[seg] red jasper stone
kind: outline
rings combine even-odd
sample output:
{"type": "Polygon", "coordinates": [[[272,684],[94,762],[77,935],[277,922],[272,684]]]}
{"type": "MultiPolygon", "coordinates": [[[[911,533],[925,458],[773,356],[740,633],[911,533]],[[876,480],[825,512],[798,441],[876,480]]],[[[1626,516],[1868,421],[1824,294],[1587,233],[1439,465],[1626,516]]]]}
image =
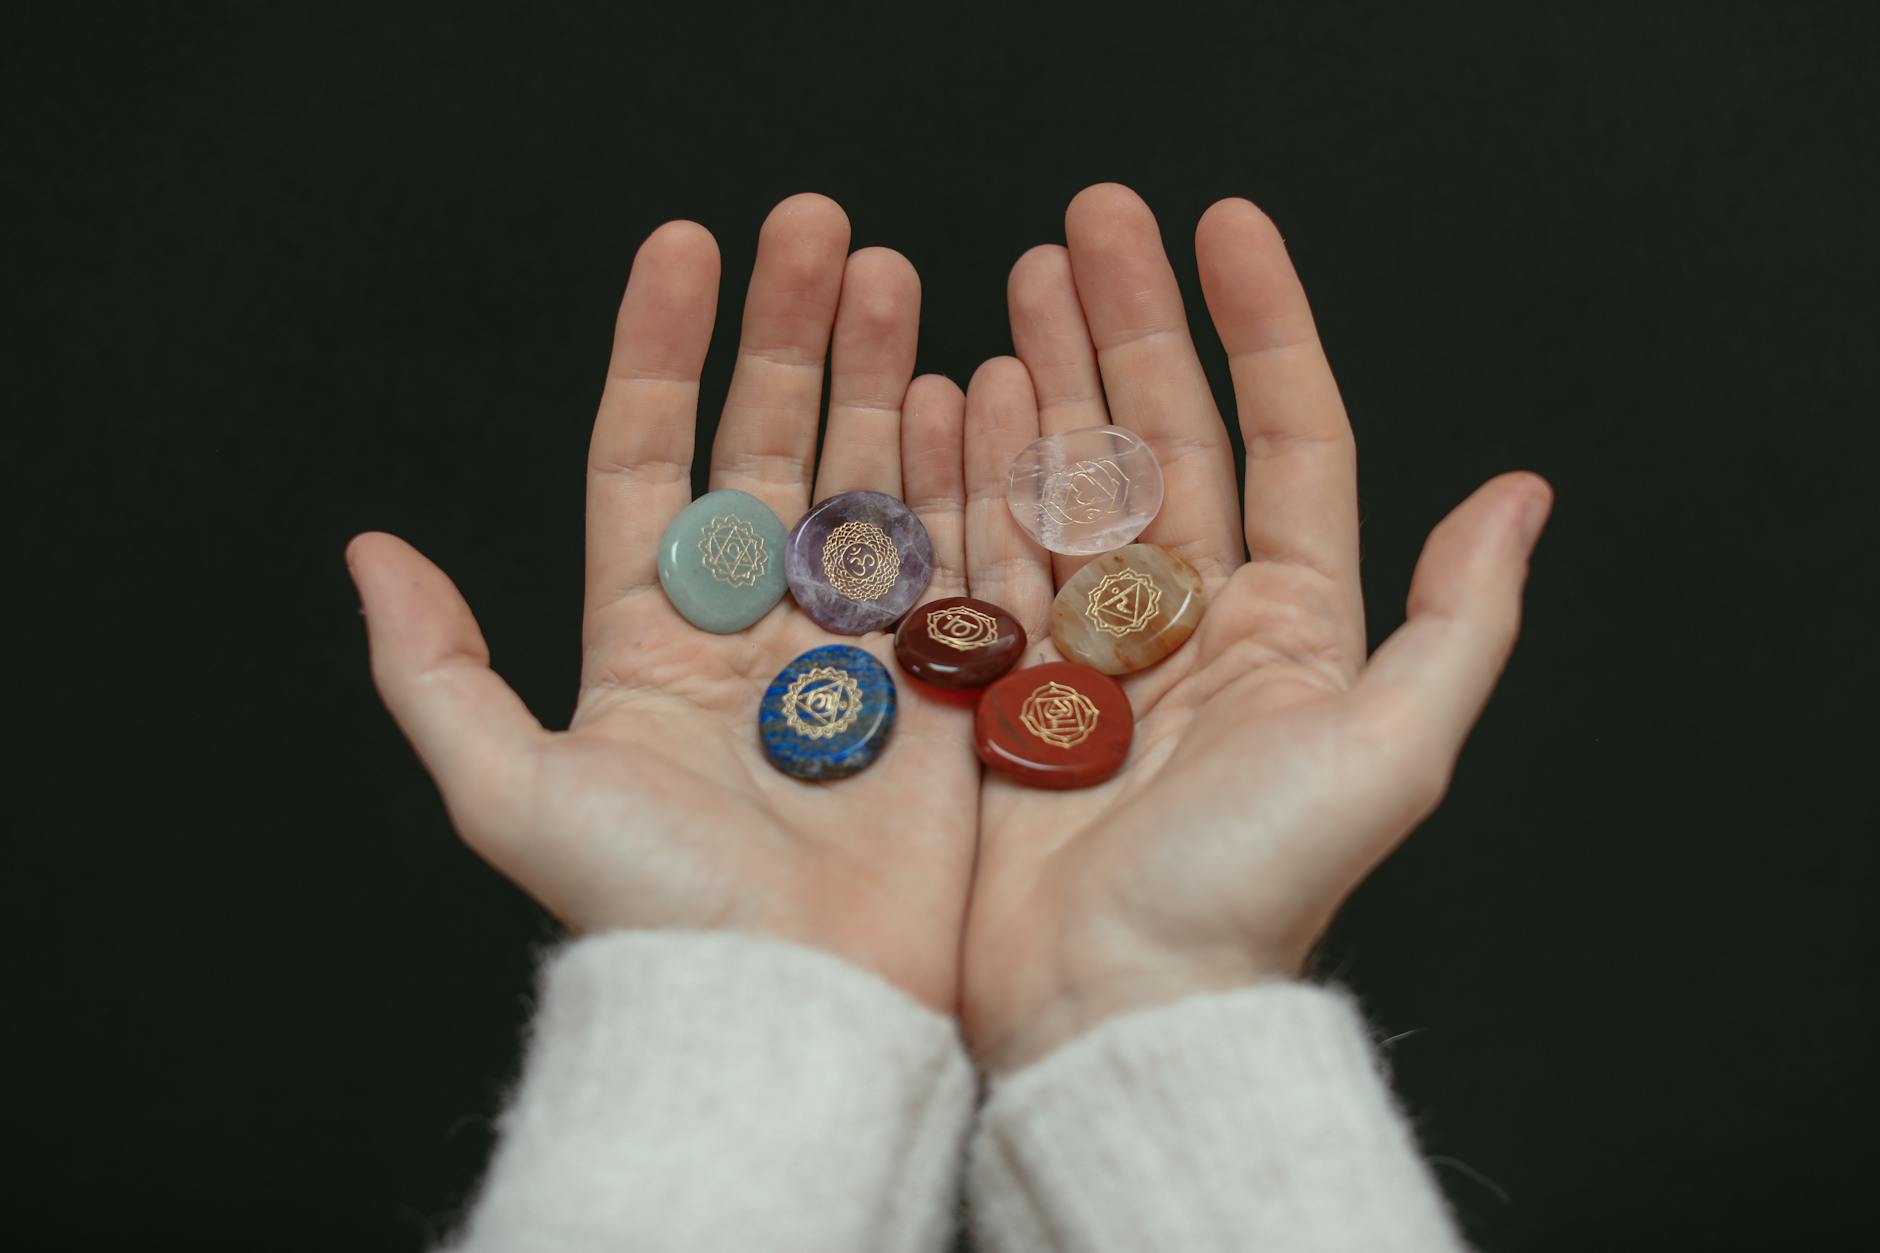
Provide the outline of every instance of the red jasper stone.
{"type": "Polygon", "coordinates": [[[1133,735],[1133,714],[1127,696],[1114,680],[1088,667],[1066,662],[1053,662],[1008,674],[983,692],[975,717],[975,749],[983,763],[1030,787],[1068,789],[1094,785],[1111,777],[1126,761],[1133,735]]]}
{"type": "Polygon", "coordinates": [[[953,597],[934,601],[916,609],[903,620],[894,638],[897,661],[911,676],[942,689],[981,688],[1009,670],[1021,657],[1027,645],[1027,634],[1013,615],[988,602],[965,597],[953,597]]]}

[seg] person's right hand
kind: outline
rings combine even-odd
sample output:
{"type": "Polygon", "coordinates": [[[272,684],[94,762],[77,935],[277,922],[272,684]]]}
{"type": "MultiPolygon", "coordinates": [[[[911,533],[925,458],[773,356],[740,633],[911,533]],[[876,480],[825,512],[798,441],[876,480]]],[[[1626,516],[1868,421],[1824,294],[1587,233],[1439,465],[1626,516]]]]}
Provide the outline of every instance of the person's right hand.
{"type": "MultiPolygon", "coordinates": [[[[368,622],[373,675],[387,705],[435,778],[458,830],[470,845],[575,931],[661,927],[747,930],[819,947],[881,974],[930,1006],[955,1008],[958,937],[974,849],[978,786],[968,715],[959,707],[904,697],[890,746],[870,769],[835,786],[807,786],[774,770],[760,754],[756,704],[770,678],[801,651],[832,642],[856,643],[892,666],[888,635],[842,640],[819,629],[787,598],[750,630],[720,637],[691,627],[670,606],[655,575],[658,539],[689,501],[696,399],[715,312],[719,262],[713,238],[696,223],[661,226],[639,250],[619,313],[611,363],[593,434],[587,476],[587,582],[580,698],[569,730],[550,734],[494,672],[472,612],[444,574],[404,542],[382,533],[358,536],[347,553],[368,622]]],[[[825,356],[833,345],[826,451],[814,478],[814,499],[859,488],[903,496],[924,522],[935,548],[929,599],[962,592],[961,391],[937,376],[914,380],[919,280],[903,256],[876,247],[848,255],[849,222],[833,201],[806,194],[782,202],[765,222],[747,298],[738,357],[713,451],[711,488],[741,488],[766,502],[788,528],[810,505],[825,356]]]]}
{"type": "Polygon", "coordinates": [[[1053,592],[1082,563],[1043,552],[1018,531],[1003,500],[1006,466],[1037,435],[1115,421],[1147,439],[1166,473],[1166,504],[1141,539],[1175,549],[1200,570],[1209,603],[1196,635],[1162,664],[1122,680],[1138,720],[1128,764],[1108,783],[1071,794],[1034,791],[990,775],[984,788],[980,854],[964,945],[963,1023],[976,1052],[995,1071],[1022,1066],[1111,1017],[1193,995],[1297,976],[1340,901],[1440,801],[1458,750],[1492,689],[1517,633],[1528,555],[1550,510],[1551,490],[1533,474],[1505,474],[1479,489],[1430,535],[1410,589],[1409,620],[1368,659],[1358,575],[1358,516],[1353,438],[1299,281],[1273,224],[1247,201],[1221,201],[1202,218],[1195,243],[1202,287],[1230,364],[1247,455],[1245,514],[1238,503],[1230,446],[1191,338],[1181,296],[1149,208],[1127,188],[1099,185],[1077,196],[1067,214],[1068,248],[1035,248],[1014,268],[1009,289],[1016,357],[988,362],[973,380],[967,403],[968,565],[973,594],[1013,610],[1039,645],[1031,661],[1057,657],[1046,633],[1053,592]]]}

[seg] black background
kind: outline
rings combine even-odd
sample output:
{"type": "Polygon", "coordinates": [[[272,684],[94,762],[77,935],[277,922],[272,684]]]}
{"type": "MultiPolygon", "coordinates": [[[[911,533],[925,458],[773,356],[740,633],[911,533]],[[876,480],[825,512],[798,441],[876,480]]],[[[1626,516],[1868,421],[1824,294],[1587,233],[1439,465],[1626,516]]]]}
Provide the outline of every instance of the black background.
{"type": "MultiPolygon", "coordinates": [[[[15,11],[4,56],[5,436],[24,559],[12,563],[14,830],[8,839],[9,1179],[1,1226],[11,1247],[416,1249],[439,1235],[473,1187],[517,1053],[544,917],[455,841],[429,783],[372,696],[343,543],[368,527],[405,535],[455,577],[479,614],[501,671],[547,721],[566,720],[576,683],[583,454],[619,291],[635,244],[664,218],[695,217],[719,237],[727,276],[703,409],[716,413],[758,222],[779,197],[818,189],[847,207],[857,242],[902,248],[926,281],[921,366],[964,381],[981,358],[1006,351],[1003,275],[1090,181],[1127,181],[1155,207],[1192,305],[1192,224],[1214,198],[1248,194],[1278,220],[1309,288],[1359,436],[1372,637],[1396,625],[1416,549],[1441,514],[1492,472],[1528,466],[1556,483],[1560,506],[1536,560],[1525,639],[1438,815],[1352,900],[1323,955],[1389,1033],[1398,1084],[1472,1237],[1494,1250],[1841,1248],[1871,1236],[1875,937],[1869,777],[1873,369],[1875,34],[1869,6],[1136,6],[1132,10],[621,6],[578,14],[395,6],[294,16],[275,7],[15,11]]],[[[1219,345],[1203,330],[1204,357],[1225,399],[1219,345]]]]}

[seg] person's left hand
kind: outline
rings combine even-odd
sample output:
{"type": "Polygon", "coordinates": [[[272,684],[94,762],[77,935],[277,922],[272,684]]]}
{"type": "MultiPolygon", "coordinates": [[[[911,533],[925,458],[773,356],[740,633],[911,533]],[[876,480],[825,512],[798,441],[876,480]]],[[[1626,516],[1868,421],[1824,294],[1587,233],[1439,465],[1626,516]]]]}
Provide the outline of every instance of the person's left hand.
{"type": "MultiPolygon", "coordinates": [[[[978,780],[966,710],[902,692],[897,725],[882,756],[864,773],[831,786],[809,786],[770,767],[760,750],[756,710],[770,678],[804,650],[838,641],[863,647],[892,668],[890,636],[832,637],[786,598],[748,631],[719,636],[691,627],[664,597],[656,572],[657,545],[668,523],[689,503],[697,397],[715,312],[720,260],[712,236],[693,222],[663,225],[639,250],[621,307],[587,468],[587,581],[580,694],[570,728],[548,733],[497,674],[469,607],[443,573],[400,539],[361,535],[347,551],[368,621],[373,673],[385,701],[429,768],[465,841],[573,929],[724,929],[763,934],[820,948],[881,975],[932,1007],[951,1013],[956,1001],[959,932],[975,845],[978,780]]],[[[832,200],[807,194],[782,202],[763,225],[745,307],[741,343],[712,457],[711,486],[751,492],[791,527],[815,499],[858,488],[903,496],[926,525],[935,553],[928,599],[962,592],[961,390],[941,377],[913,379],[920,283],[905,257],[878,247],[848,255],[849,221],[832,200]],[[818,467],[815,455],[826,356],[832,356],[826,447],[818,467]]]]}

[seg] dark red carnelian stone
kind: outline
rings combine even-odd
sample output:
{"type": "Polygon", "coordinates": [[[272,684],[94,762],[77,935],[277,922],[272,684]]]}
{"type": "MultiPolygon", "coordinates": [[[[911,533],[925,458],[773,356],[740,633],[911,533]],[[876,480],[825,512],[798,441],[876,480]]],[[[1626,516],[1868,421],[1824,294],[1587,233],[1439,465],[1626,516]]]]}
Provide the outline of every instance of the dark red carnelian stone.
{"type": "Polygon", "coordinates": [[[983,687],[1010,669],[1021,657],[1027,645],[1027,634],[1013,615],[991,603],[963,596],[936,600],[914,610],[903,621],[894,637],[897,661],[911,676],[937,687],[956,690],[983,687]]]}
{"type": "Polygon", "coordinates": [[[1111,777],[1126,761],[1133,735],[1133,714],[1126,695],[1113,679],[1087,667],[1067,662],[1053,662],[1008,674],[983,692],[975,717],[975,750],[987,765],[1030,787],[1066,789],[1095,785],[1111,777]]]}

